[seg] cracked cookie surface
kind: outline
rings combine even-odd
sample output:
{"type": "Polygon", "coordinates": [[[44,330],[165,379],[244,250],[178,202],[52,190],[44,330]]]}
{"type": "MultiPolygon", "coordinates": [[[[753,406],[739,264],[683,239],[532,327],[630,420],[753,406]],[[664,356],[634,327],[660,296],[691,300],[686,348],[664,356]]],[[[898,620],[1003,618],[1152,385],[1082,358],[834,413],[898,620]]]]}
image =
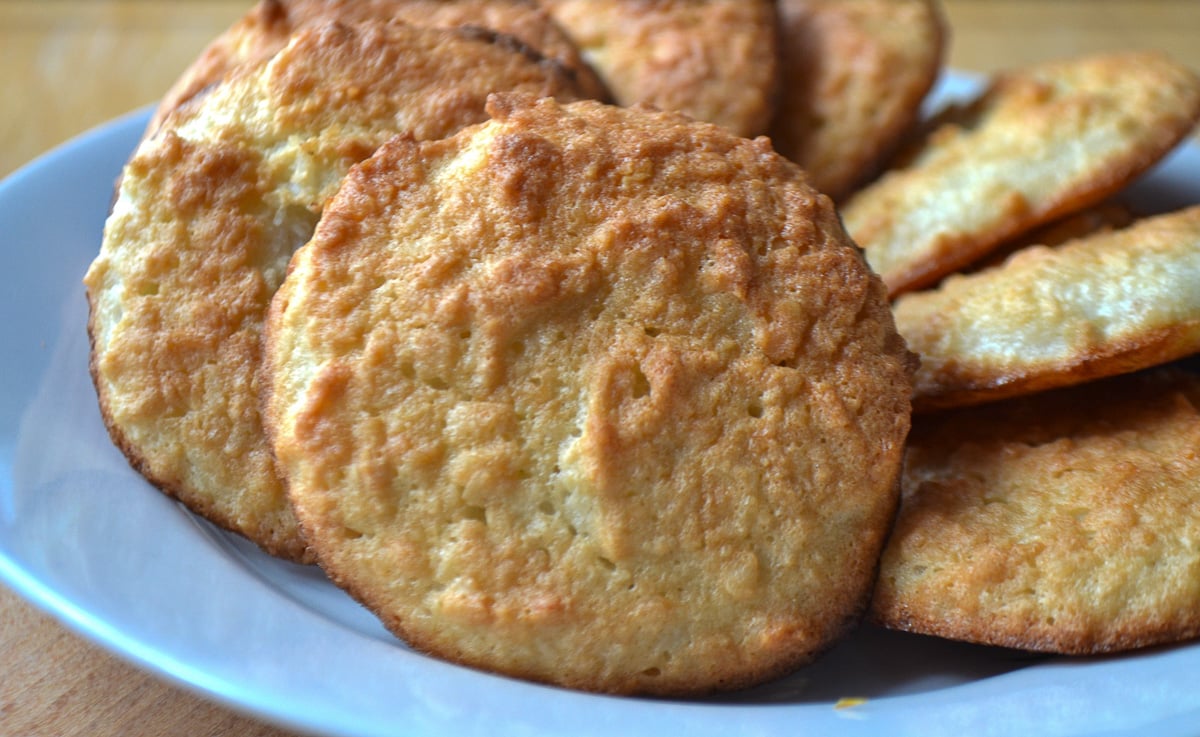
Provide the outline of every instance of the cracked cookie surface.
{"type": "Polygon", "coordinates": [[[445,658],[538,681],[607,692],[683,694],[746,686],[809,661],[857,620],[894,509],[896,480],[908,419],[910,357],[894,330],[881,283],[849,242],[830,203],[763,140],[751,141],[674,114],[501,95],[491,102],[492,120],[441,142],[392,141],[351,173],[273,302],[268,328],[269,424],[297,514],[325,570],[411,645],[445,658]]]}

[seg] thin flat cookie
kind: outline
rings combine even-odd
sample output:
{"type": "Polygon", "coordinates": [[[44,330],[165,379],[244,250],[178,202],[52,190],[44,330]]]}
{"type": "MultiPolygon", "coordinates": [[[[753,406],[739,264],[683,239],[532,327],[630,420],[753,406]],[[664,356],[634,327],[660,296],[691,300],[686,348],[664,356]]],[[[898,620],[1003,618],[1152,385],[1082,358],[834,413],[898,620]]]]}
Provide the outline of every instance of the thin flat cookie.
{"type": "Polygon", "coordinates": [[[557,61],[571,74],[582,96],[606,100],[609,94],[593,70],[583,61],[573,43],[551,18],[532,0],[260,0],[247,14],[209,44],[163,97],[147,129],[152,133],[173,109],[220,80],[233,69],[243,64],[260,63],[278,52],[299,29],[319,23],[334,22],[352,23],[378,21],[400,21],[425,27],[444,28],[471,26],[490,29],[516,38],[541,54],[557,61]]]}
{"type": "Polygon", "coordinates": [[[936,0],[779,0],[781,92],[770,135],[777,150],[806,169],[817,188],[839,202],[876,170],[918,119],[920,106],[939,73],[948,33],[936,0]]]}
{"type": "Polygon", "coordinates": [[[1173,369],[1155,370],[976,408],[920,417],[915,419],[905,466],[901,510],[883,558],[871,618],[891,628],[973,642],[1054,653],[1085,654],[1113,652],[1200,637],[1200,380],[1196,375],[1173,369]]]}
{"type": "Polygon", "coordinates": [[[882,285],[847,238],[830,203],[763,139],[750,141],[679,115],[584,102],[564,105],[523,96],[495,96],[491,121],[436,143],[397,138],[351,172],[272,303],[266,338],[267,424],[299,519],[326,572],[414,647],[443,658],[532,680],[609,693],[696,694],[758,683],[808,661],[854,624],[872,585],[878,556],[891,521],[908,414],[910,356],[894,331],[882,285]]]}
{"type": "Polygon", "coordinates": [[[892,296],[926,286],[982,257],[992,248],[1032,228],[1106,199],[1169,152],[1194,126],[1200,114],[1200,76],[1162,54],[1130,52],[1045,64],[1001,75],[975,104],[946,114],[902,168],[892,170],[851,198],[841,210],[849,232],[866,251],[868,261],[882,276],[892,296]]]}
{"type": "Polygon", "coordinates": [[[770,0],[542,0],[542,4],[575,41],[584,57],[600,75],[619,105],[648,104],[662,110],[681,111],[696,119],[719,124],[744,137],[766,133],[774,112],[778,82],[778,43],[775,4],[770,0]]]}
{"type": "Polygon", "coordinates": [[[348,168],[400,130],[422,138],[440,138],[483,118],[487,95],[494,89],[516,89],[543,95],[577,96],[567,74],[508,38],[477,31],[446,31],[378,23],[364,26],[318,25],[300,32],[287,47],[262,65],[248,67],[168,117],[156,134],[143,142],[125,168],[100,251],[85,278],[91,310],[92,370],[103,415],[114,440],[147,479],[215,522],[245,535],[272,553],[303,560],[306,555],[258,418],[258,367],[262,321],[293,250],[307,240],[322,208],[348,168]]]}
{"type": "Polygon", "coordinates": [[[1034,246],[1020,250],[1001,265],[969,275],[951,275],[935,290],[905,294],[894,302],[897,327],[921,358],[913,404],[920,410],[965,405],[1072,384],[1159,364],[1200,351],[1200,211],[1198,207],[1144,219],[1125,229],[1091,235],[1056,247],[1034,246]]]}

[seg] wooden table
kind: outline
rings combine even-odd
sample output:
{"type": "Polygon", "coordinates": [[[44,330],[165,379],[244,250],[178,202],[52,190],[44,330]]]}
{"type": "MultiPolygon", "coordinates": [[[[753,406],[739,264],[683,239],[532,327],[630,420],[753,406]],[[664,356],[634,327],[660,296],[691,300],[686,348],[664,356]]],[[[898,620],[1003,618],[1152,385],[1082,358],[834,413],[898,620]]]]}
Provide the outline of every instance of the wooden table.
{"type": "MultiPolygon", "coordinates": [[[[0,112],[0,177],[63,141],[117,115],[153,102],[207,41],[243,13],[250,0],[189,0],[185,4],[144,0],[6,0],[0,4],[0,112]]],[[[143,673],[62,628],[56,621],[0,588],[0,735],[85,735],[89,737],[156,735],[275,737],[291,734],[246,718],[143,673]]],[[[1160,48],[1200,70],[1200,3],[1195,0],[943,0],[953,33],[949,63],[958,68],[985,71],[1093,51],[1130,48],[1160,48]]]]}

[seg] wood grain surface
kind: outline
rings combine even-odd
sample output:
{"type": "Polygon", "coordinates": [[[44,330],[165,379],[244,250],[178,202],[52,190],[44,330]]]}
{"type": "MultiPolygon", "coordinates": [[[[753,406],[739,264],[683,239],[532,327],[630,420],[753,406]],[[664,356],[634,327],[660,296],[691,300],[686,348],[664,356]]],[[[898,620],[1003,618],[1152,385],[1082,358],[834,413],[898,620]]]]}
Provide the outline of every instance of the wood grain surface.
{"type": "MultiPolygon", "coordinates": [[[[247,9],[249,0],[188,0],[182,3],[141,0],[1,0],[0,9],[0,177],[64,141],[112,117],[153,102],[206,43],[247,9]]],[[[56,736],[121,737],[176,735],[223,737],[277,737],[294,734],[255,721],[143,672],[68,631],[63,626],[0,585],[0,737],[56,736]]],[[[1195,0],[943,0],[953,34],[949,64],[960,69],[987,71],[1086,52],[1134,48],[1160,48],[1200,70],[1200,3],[1195,0]]]]}

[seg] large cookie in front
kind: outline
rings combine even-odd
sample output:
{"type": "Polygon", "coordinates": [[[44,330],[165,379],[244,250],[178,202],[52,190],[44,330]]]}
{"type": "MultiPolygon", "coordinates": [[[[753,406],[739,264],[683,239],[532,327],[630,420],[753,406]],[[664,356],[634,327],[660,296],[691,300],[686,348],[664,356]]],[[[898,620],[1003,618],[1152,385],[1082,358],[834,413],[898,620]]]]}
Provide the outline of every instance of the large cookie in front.
{"type": "Polygon", "coordinates": [[[322,208],[348,168],[400,130],[421,138],[442,137],[483,118],[487,94],[496,89],[518,89],[538,94],[575,96],[565,73],[506,38],[479,32],[421,30],[400,24],[364,26],[321,25],[303,32],[270,61],[243,71],[168,117],[157,134],[143,142],[125,168],[100,252],[85,278],[91,307],[92,369],[103,415],[114,440],[149,480],[217,523],[248,536],[270,552],[301,559],[305,552],[258,419],[258,369],[262,319],[294,249],[307,240],[322,208]]]}
{"type": "Polygon", "coordinates": [[[297,515],[325,570],[414,647],[466,664],[549,683],[607,692],[694,693],[755,683],[805,663],[854,624],[864,603],[896,502],[896,480],[909,419],[910,357],[894,330],[883,287],[845,235],[832,205],[762,138],[753,142],[676,114],[498,95],[491,105],[493,120],[439,143],[395,139],[350,173],[271,305],[264,363],[270,386],[265,415],[297,515]]]}
{"type": "Polygon", "coordinates": [[[1117,651],[1200,637],[1200,417],[1200,377],[1174,369],[1157,369],[1082,386],[915,419],[905,467],[901,510],[883,558],[872,616],[888,627],[961,640],[1047,652],[1085,654],[1117,651]]]}

